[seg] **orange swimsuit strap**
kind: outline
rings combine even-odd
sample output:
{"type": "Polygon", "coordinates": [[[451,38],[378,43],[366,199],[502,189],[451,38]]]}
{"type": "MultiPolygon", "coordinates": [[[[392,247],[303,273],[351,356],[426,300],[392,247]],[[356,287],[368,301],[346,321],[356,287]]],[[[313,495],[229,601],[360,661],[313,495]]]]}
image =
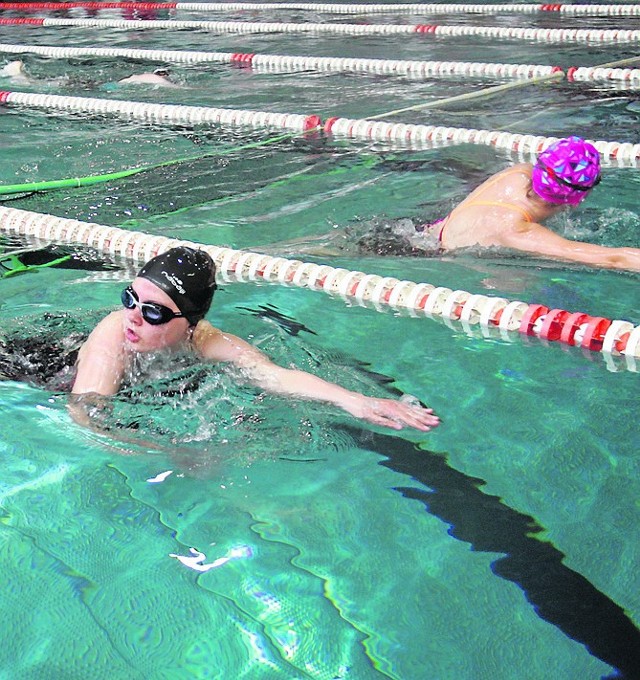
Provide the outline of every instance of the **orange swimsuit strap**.
{"type": "MultiPolygon", "coordinates": [[[[500,181],[505,177],[515,174],[523,174],[527,176],[525,172],[523,172],[522,168],[514,167],[499,173],[485,182],[484,186],[482,187],[483,191],[489,188],[500,181]]],[[[530,177],[527,178],[531,179],[530,177]]]]}
{"type": "MultiPolygon", "coordinates": [[[[450,217],[459,210],[475,206],[491,206],[509,209],[520,213],[527,222],[533,222],[532,216],[522,207],[516,204],[504,202],[472,200],[471,202],[461,204],[455,208],[444,218],[433,224],[443,223],[438,236],[438,240],[442,243],[442,236],[450,217]]],[[[486,182],[481,193],[503,179],[505,177],[512,174],[525,174],[521,168],[514,168],[501,173],[486,182]]]]}
{"type": "Polygon", "coordinates": [[[496,201],[473,201],[459,207],[467,209],[466,208],[474,206],[493,206],[512,210],[521,213],[526,222],[532,222],[533,219],[529,212],[522,207],[516,204],[496,201]]]}

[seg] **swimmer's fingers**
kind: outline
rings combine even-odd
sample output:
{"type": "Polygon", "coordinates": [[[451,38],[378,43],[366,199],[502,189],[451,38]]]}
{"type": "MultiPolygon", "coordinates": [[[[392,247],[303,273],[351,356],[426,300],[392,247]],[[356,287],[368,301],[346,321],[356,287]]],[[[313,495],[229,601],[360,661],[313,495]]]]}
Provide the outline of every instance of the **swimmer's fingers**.
{"type": "Polygon", "coordinates": [[[371,399],[367,409],[363,416],[367,420],[372,423],[393,429],[399,430],[405,427],[411,427],[425,432],[439,425],[440,419],[431,409],[416,405],[408,404],[388,399],[371,399]]]}

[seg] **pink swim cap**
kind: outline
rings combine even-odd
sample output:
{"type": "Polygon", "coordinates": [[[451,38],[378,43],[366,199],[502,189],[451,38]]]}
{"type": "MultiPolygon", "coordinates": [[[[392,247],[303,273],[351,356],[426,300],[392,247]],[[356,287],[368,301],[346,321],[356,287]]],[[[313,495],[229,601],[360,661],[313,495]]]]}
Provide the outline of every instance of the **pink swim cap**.
{"type": "Polygon", "coordinates": [[[540,153],[536,164],[533,169],[532,180],[533,189],[541,198],[550,203],[577,205],[585,198],[588,192],[600,182],[600,154],[593,145],[576,136],[565,139],[559,140],[540,153]]]}

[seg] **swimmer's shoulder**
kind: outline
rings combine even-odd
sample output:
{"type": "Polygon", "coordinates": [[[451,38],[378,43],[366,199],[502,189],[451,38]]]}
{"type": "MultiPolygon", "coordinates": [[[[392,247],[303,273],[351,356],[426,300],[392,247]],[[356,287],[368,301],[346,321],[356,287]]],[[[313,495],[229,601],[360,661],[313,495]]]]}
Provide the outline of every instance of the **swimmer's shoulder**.
{"type": "Polygon", "coordinates": [[[215,347],[223,341],[224,334],[221,330],[213,326],[209,321],[202,319],[196,325],[193,331],[191,342],[193,350],[198,354],[204,357],[210,357],[211,353],[215,351],[215,347]]]}
{"type": "Polygon", "coordinates": [[[124,309],[118,309],[106,315],[96,326],[94,330],[103,333],[112,333],[117,334],[118,332],[122,333],[124,318],[124,309]]]}
{"type": "Polygon", "coordinates": [[[257,358],[262,356],[261,352],[240,337],[233,335],[215,327],[206,320],[201,320],[197,324],[192,337],[192,345],[195,352],[205,359],[216,362],[238,362],[247,357],[257,358]]]}
{"type": "Polygon", "coordinates": [[[521,163],[509,167],[498,173],[497,177],[507,178],[512,177],[515,181],[519,180],[530,181],[533,167],[530,163],[521,163]]]}
{"type": "Polygon", "coordinates": [[[514,191],[520,191],[528,188],[531,178],[532,166],[526,162],[512,166],[510,166],[492,175],[470,193],[454,210],[454,211],[461,207],[471,205],[479,200],[494,200],[485,198],[487,197],[508,194],[514,191]]]}
{"type": "Polygon", "coordinates": [[[105,317],[99,322],[91,332],[83,345],[80,349],[80,356],[89,351],[94,351],[97,349],[111,349],[122,345],[124,336],[124,310],[116,310],[105,317]]]}
{"type": "Polygon", "coordinates": [[[213,334],[217,331],[219,332],[210,322],[204,319],[198,321],[193,330],[192,339],[192,343],[194,347],[199,347],[203,341],[204,342],[213,334]]]}

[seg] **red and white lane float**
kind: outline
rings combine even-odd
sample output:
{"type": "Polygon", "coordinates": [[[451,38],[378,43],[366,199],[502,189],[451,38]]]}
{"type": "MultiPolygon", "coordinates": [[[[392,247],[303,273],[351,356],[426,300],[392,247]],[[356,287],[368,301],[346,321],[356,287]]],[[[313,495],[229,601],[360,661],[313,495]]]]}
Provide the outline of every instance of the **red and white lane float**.
{"type": "Polygon", "coordinates": [[[253,2],[194,3],[184,2],[96,2],[79,0],[64,2],[4,2],[0,8],[9,11],[66,11],[79,8],[92,11],[120,9],[145,12],[178,10],[182,11],[215,12],[297,10],[336,14],[452,14],[456,13],[473,14],[492,14],[554,12],[571,15],[592,16],[633,16],[640,15],[640,4],[574,4],[552,3],[535,4],[529,3],[484,4],[474,3],[344,3],[276,2],[263,3],[253,2]]]}
{"type": "MultiPolygon", "coordinates": [[[[131,120],[137,120],[159,124],[188,124],[242,126],[256,128],[279,128],[298,134],[323,130],[327,135],[369,141],[391,142],[404,148],[431,148],[464,143],[489,146],[509,151],[521,159],[533,160],[545,148],[557,140],[557,138],[496,131],[414,124],[396,123],[374,120],[333,117],[323,121],[318,114],[298,114],[153,103],[145,102],[6,91],[0,91],[0,104],[55,111],[74,111],[98,115],[115,115],[131,120]]],[[[605,165],[636,166],[640,160],[640,144],[600,140],[587,140],[597,148],[605,165]]]]}
{"type": "Polygon", "coordinates": [[[85,245],[111,256],[140,264],[160,253],[181,244],[206,250],[215,261],[221,278],[228,281],[261,281],[316,290],[378,308],[405,309],[416,315],[443,318],[447,323],[458,322],[467,330],[480,326],[486,329],[496,329],[505,336],[514,332],[610,355],[625,356],[629,370],[637,370],[636,359],[640,358],[640,327],[625,320],[616,320],[516,301],[400,279],[252,252],[196,243],[0,206],[0,230],[49,242],[85,245]]]}
{"type": "Polygon", "coordinates": [[[163,29],[176,30],[200,30],[218,33],[247,34],[276,33],[305,33],[350,35],[430,35],[436,37],[452,37],[471,36],[484,38],[561,43],[634,43],[640,41],[640,29],[552,29],[488,26],[423,24],[372,24],[269,22],[212,21],[147,19],[50,18],[29,17],[0,18],[0,25],[16,25],[40,27],[75,27],[136,30],[163,29]]]}

